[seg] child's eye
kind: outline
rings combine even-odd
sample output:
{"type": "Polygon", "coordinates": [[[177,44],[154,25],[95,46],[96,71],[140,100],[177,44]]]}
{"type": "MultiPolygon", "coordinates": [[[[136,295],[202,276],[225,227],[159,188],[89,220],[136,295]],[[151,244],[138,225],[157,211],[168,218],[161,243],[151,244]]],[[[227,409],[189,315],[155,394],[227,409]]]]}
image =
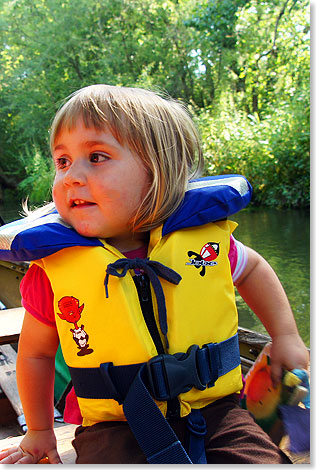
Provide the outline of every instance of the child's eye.
{"type": "Polygon", "coordinates": [[[90,156],[90,161],[93,163],[99,163],[105,161],[109,159],[109,156],[107,154],[99,152],[93,152],[90,156]]]}
{"type": "Polygon", "coordinates": [[[69,161],[66,157],[60,157],[55,159],[55,165],[57,169],[63,169],[69,166],[70,162],[69,161]]]}

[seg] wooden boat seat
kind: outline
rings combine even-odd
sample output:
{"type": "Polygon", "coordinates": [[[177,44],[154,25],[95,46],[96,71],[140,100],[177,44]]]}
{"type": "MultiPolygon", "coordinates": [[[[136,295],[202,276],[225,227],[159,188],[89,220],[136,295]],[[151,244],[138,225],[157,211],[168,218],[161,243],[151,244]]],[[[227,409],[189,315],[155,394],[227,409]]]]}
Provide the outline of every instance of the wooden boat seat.
{"type": "Polygon", "coordinates": [[[29,262],[11,262],[0,260],[0,301],[8,308],[14,308],[21,305],[21,296],[19,286],[21,281],[23,277],[27,271],[29,266],[29,262]]]}
{"type": "Polygon", "coordinates": [[[0,386],[4,393],[10,401],[11,405],[15,412],[17,416],[21,416],[23,414],[23,410],[18,391],[16,381],[16,358],[17,354],[11,345],[8,344],[0,346],[0,386]]]}
{"type": "Polygon", "coordinates": [[[8,309],[0,310],[0,345],[11,344],[17,342],[21,331],[25,311],[23,307],[16,308],[12,308],[8,309]]]}
{"type": "Polygon", "coordinates": [[[0,387],[9,400],[17,416],[21,416],[23,413],[22,407],[16,384],[16,358],[17,354],[12,345],[17,343],[21,331],[24,315],[24,308],[20,307],[6,310],[0,310],[0,387]]]}

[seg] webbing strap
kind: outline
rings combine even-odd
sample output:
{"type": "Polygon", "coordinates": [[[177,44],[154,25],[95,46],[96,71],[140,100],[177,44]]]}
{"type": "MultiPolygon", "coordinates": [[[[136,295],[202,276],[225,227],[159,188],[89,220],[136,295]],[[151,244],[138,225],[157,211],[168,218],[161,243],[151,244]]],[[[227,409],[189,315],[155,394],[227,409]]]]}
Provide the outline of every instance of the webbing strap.
{"type": "Polygon", "coordinates": [[[145,365],[143,365],[137,374],[133,382],[123,403],[123,409],[129,425],[134,435],[147,458],[147,461],[152,464],[166,464],[170,463],[185,464],[191,464],[192,462],[180,442],[178,438],[157,406],[144,383],[143,375],[145,374],[145,365]]]}
{"type": "Polygon", "coordinates": [[[202,414],[200,409],[191,409],[190,414],[186,418],[186,427],[189,432],[187,433],[186,446],[188,453],[194,464],[207,464],[205,449],[205,445],[204,438],[207,432],[207,427],[205,419],[202,414]]]}
{"type": "MultiPolygon", "coordinates": [[[[160,355],[155,357],[150,360],[150,369],[148,366],[147,371],[155,374],[154,380],[150,380],[156,384],[155,389],[160,392],[161,397],[155,396],[156,399],[164,400],[171,399],[167,395],[171,392],[170,387],[173,384],[167,383],[166,379],[171,378],[179,371],[181,371],[181,379],[186,379],[185,374],[189,375],[192,370],[194,365],[200,379],[199,381],[206,387],[210,387],[214,385],[218,377],[226,374],[235,368],[240,364],[240,357],[238,339],[238,333],[230,338],[219,343],[209,343],[200,348],[195,349],[189,348],[188,352],[191,351],[196,353],[195,362],[191,361],[187,354],[181,353],[174,355],[160,355]],[[170,371],[169,370],[167,358],[172,359],[170,371]],[[183,360],[181,356],[185,356],[183,360]]],[[[77,396],[82,398],[99,399],[107,399],[112,398],[122,403],[132,382],[143,363],[126,365],[116,366],[109,362],[101,364],[98,368],[79,368],[69,367],[69,369],[75,390],[77,396]]],[[[175,387],[180,382],[179,377],[173,385],[175,387]]],[[[194,386],[198,386],[192,382],[187,391],[194,386]]],[[[184,391],[178,391],[175,396],[176,396],[184,391]]]]}
{"type": "Polygon", "coordinates": [[[238,333],[233,336],[219,343],[211,343],[205,344],[198,352],[197,357],[198,367],[202,383],[207,383],[209,387],[214,385],[218,377],[226,374],[237,367],[240,363],[240,357],[238,337],[238,333]]]}

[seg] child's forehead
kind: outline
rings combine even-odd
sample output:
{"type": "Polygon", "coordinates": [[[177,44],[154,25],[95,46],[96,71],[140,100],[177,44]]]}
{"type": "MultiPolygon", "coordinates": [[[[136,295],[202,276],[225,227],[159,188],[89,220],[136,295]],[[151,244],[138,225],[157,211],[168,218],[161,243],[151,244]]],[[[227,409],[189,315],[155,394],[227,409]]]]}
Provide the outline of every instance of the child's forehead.
{"type": "Polygon", "coordinates": [[[66,118],[61,120],[58,127],[55,132],[54,136],[54,140],[53,144],[65,133],[71,132],[77,128],[77,127],[81,126],[88,131],[95,131],[96,133],[100,133],[104,132],[107,133],[111,133],[116,140],[121,144],[124,143],[125,140],[121,133],[119,133],[115,127],[111,126],[109,122],[104,120],[103,122],[96,122],[91,119],[85,119],[83,114],[78,114],[70,119],[66,118]]]}

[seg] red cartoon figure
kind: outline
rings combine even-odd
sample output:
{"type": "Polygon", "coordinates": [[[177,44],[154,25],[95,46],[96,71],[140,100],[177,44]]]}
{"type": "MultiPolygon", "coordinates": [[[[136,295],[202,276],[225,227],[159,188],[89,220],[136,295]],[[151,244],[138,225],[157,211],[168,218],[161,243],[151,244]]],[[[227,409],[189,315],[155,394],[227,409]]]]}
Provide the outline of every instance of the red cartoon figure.
{"type": "Polygon", "coordinates": [[[219,253],[219,243],[209,242],[208,241],[202,248],[200,252],[200,256],[206,261],[212,261],[218,257],[219,253]]]}
{"type": "Polygon", "coordinates": [[[79,349],[77,355],[81,356],[89,354],[93,352],[93,349],[90,349],[88,342],[89,337],[84,329],[84,325],[78,326],[78,322],[81,318],[81,314],[84,308],[84,303],[80,307],[80,303],[78,299],[72,296],[63,296],[58,302],[58,306],[61,312],[62,313],[57,312],[58,316],[63,320],[65,320],[70,323],[74,324],[74,329],[70,329],[73,335],[73,338],[77,345],[79,349]]]}

